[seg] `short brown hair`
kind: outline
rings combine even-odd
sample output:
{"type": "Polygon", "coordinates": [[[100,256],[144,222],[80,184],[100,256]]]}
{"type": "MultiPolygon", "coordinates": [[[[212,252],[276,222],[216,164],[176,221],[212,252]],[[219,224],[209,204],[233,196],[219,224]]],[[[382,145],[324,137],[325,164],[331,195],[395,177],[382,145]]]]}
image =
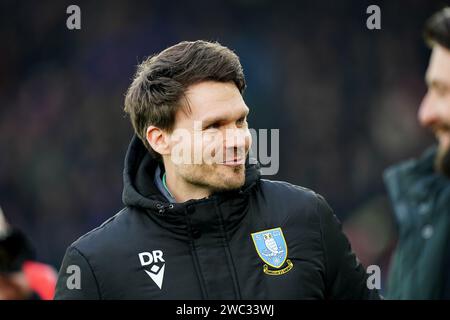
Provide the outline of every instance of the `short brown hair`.
{"type": "Polygon", "coordinates": [[[428,45],[431,47],[435,44],[438,44],[450,50],[450,7],[446,7],[434,14],[427,22],[425,26],[424,33],[424,37],[428,45]]]}
{"type": "Polygon", "coordinates": [[[200,82],[210,80],[220,82],[234,82],[242,95],[246,86],[243,70],[238,57],[234,52],[216,42],[199,40],[191,42],[184,41],[168,48],[159,53],[148,58],[139,65],[133,81],[126,94],[124,111],[129,115],[136,134],[143,142],[149,151],[156,155],[149,145],[146,139],[146,131],[149,125],[153,125],[163,130],[172,131],[175,120],[175,113],[183,105],[181,102],[188,86],[200,82]]]}

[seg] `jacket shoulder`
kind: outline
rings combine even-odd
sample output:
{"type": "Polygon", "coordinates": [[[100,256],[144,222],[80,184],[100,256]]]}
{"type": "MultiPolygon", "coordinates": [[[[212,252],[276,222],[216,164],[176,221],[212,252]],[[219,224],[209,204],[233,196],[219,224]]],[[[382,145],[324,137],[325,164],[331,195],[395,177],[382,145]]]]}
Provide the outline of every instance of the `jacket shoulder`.
{"type": "Polygon", "coordinates": [[[119,236],[123,236],[123,221],[130,220],[131,211],[127,206],[113,216],[109,218],[100,225],[80,237],[71,244],[69,248],[74,248],[88,258],[92,253],[101,252],[106,253],[106,250],[119,241],[119,236]]]}
{"type": "Polygon", "coordinates": [[[276,216],[278,220],[278,223],[285,223],[288,221],[299,223],[310,222],[318,223],[319,219],[318,215],[322,213],[322,204],[326,202],[324,198],[319,194],[310,189],[296,185],[283,181],[277,181],[261,179],[261,192],[263,200],[273,211],[276,211],[276,216]]]}
{"type": "Polygon", "coordinates": [[[280,201],[285,202],[286,200],[290,201],[294,201],[292,205],[303,205],[312,204],[316,203],[318,197],[322,197],[312,190],[304,187],[292,184],[288,182],[282,181],[261,179],[261,188],[263,193],[268,197],[270,201],[280,201]]]}

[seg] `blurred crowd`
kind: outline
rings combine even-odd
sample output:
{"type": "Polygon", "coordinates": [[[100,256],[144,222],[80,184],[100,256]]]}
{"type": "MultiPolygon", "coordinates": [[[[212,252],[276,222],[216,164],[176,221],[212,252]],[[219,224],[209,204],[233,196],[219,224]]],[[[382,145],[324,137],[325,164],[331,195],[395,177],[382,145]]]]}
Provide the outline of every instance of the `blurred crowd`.
{"type": "Polygon", "coordinates": [[[18,2],[8,0],[1,3],[0,37],[0,203],[10,223],[22,229],[32,241],[40,260],[59,268],[66,246],[121,209],[123,157],[133,130],[122,110],[124,95],[138,63],[145,57],[183,40],[216,40],[234,50],[240,56],[248,84],[244,99],[251,110],[249,121],[251,128],[280,129],[280,171],[269,179],[284,180],[310,188],[324,195],[342,220],[355,251],[364,264],[380,264],[386,270],[397,235],[382,179],[382,172],[388,166],[403,159],[419,155],[433,141],[430,134],[419,127],[416,116],[425,88],[423,77],[429,54],[421,36],[424,22],[441,4],[422,0],[400,1],[376,1],[381,9],[381,30],[368,30],[366,25],[368,1],[270,1],[266,0],[198,1],[192,6],[185,2],[159,1],[115,1],[77,2],[81,9],[81,30],[68,30],[66,8],[73,3],[65,1],[18,2]]]}

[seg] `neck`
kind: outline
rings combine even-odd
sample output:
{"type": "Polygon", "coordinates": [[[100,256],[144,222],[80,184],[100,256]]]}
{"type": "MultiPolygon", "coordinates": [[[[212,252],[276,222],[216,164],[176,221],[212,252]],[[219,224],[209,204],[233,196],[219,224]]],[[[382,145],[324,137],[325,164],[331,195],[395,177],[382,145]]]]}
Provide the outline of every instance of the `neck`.
{"type": "Polygon", "coordinates": [[[174,170],[170,166],[166,166],[165,177],[166,186],[171,194],[175,199],[179,203],[185,202],[189,200],[206,198],[210,196],[211,192],[209,189],[200,187],[187,182],[179,176],[175,174],[174,170]]]}

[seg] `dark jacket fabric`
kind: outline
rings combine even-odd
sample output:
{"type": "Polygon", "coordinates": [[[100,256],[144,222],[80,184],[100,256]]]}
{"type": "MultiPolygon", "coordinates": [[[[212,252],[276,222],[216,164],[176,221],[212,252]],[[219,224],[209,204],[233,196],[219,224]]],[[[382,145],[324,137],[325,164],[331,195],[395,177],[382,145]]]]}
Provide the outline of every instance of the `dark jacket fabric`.
{"type": "MultiPolygon", "coordinates": [[[[55,299],[360,299],[379,298],[377,291],[368,289],[366,272],[353,253],[337,219],[324,199],[313,191],[284,182],[261,179],[257,165],[246,165],[246,184],[238,190],[217,193],[205,199],[188,201],[184,203],[169,203],[153,184],[154,175],[158,162],[149,154],[140,140],[134,137],[129,147],[125,162],[123,200],[125,208],[100,226],[78,239],[68,248],[60,270],[55,299]],[[274,229],[281,230],[286,247],[285,263],[276,269],[263,261],[252,238],[252,233],[274,229]],[[78,284],[76,278],[77,274],[81,276],[78,284]]],[[[283,252],[280,237],[275,244],[268,236],[269,246],[275,252],[283,252]]]]}
{"type": "Polygon", "coordinates": [[[384,175],[385,182],[392,202],[398,226],[399,235],[397,247],[393,257],[390,270],[387,297],[393,299],[436,299],[449,298],[450,293],[449,278],[449,270],[450,202],[450,180],[444,176],[435,172],[434,167],[434,161],[436,154],[436,147],[432,147],[425,152],[421,158],[410,160],[387,169],[384,175]]]}

